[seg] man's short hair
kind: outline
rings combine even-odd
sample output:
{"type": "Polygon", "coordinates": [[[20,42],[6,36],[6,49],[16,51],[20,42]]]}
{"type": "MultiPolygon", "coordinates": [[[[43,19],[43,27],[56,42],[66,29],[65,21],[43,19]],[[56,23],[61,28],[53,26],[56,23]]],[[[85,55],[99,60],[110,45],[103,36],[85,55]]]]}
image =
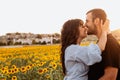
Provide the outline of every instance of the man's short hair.
{"type": "Polygon", "coordinates": [[[97,18],[100,18],[98,19],[103,20],[103,24],[107,18],[106,12],[102,9],[96,8],[94,9],[89,10],[86,14],[91,13],[92,13],[92,15],[93,19],[92,17],[93,21],[97,18]]]}

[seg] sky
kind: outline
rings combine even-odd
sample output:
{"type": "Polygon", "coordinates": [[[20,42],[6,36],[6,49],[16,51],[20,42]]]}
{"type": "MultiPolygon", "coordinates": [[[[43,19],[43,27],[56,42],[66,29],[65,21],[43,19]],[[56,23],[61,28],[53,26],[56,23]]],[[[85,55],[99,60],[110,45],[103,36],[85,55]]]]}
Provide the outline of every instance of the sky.
{"type": "Polygon", "coordinates": [[[120,29],[120,15],[119,6],[120,8],[119,0],[0,0],[0,35],[4,35],[7,33],[17,32],[28,33],[41,34],[45,34],[60,33],[63,23],[69,19],[73,19],[78,18],[83,20],[84,22],[86,17],[86,12],[91,9],[96,8],[101,8],[105,10],[110,21],[110,28],[111,32],[113,30],[120,29]]]}

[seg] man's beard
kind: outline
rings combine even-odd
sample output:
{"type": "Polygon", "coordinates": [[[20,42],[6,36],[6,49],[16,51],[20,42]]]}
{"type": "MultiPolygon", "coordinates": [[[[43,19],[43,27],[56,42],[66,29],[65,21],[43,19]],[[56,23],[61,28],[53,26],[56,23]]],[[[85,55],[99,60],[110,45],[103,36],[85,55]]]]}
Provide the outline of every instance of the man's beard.
{"type": "Polygon", "coordinates": [[[94,32],[88,30],[88,33],[86,34],[90,35],[94,35],[94,32]]]}
{"type": "Polygon", "coordinates": [[[92,30],[91,31],[88,27],[88,30],[87,34],[90,35],[96,35],[97,31],[97,29],[95,25],[94,24],[94,29],[92,30]]]}

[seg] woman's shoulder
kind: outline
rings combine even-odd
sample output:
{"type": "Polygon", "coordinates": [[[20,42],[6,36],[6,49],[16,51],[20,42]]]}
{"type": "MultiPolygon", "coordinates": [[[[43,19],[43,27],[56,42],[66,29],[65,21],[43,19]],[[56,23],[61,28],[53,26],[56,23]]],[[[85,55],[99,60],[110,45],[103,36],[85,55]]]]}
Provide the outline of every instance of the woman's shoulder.
{"type": "Polygon", "coordinates": [[[69,46],[65,49],[67,50],[76,49],[80,47],[80,45],[73,44],[69,46]]]}
{"type": "Polygon", "coordinates": [[[65,53],[73,53],[80,49],[80,46],[75,44],[73,44],[69,46],[65,49],[65,53]]]}

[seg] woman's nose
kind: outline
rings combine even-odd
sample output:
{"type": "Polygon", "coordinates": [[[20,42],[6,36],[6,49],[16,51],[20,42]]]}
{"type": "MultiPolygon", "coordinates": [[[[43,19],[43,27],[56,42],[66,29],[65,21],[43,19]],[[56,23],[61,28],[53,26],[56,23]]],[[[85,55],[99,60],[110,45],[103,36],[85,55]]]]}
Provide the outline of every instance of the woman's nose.
{"type": "Polygon", "coordinates": [[[88,29],[85,25],[85,29],[88,30],[88,29]]]}

